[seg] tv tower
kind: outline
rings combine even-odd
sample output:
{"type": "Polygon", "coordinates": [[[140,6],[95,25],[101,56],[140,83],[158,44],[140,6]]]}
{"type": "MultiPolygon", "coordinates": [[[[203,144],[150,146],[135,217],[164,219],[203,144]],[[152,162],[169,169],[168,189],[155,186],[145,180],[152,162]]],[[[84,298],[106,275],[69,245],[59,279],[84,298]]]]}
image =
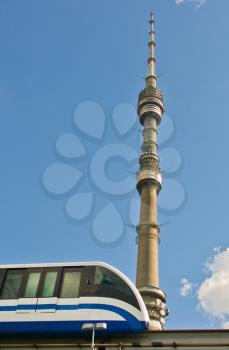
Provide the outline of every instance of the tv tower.
{"type": "Polygon", "coordinates": [[[163,290],[159,289],[158,262],[158,248],[160,228],[157,221],[157,196],[162,187],[162,180],[160,170],[159,158],[157,154],[158,145],[157,142],[157,128],[161,121],[164,110],[163,96],[161,92],[157,87],[157,79],[155,71],[155,43],[154,20],[152,13],[150,17],[149,47],[148,72],[146,79],[146,87],[140,92],[138,102],[138,113],[141,125],[143,126],[143,136],[142,153],[139,159],[140,168],[137,177],[137,188],[141,199],[140,222],[137,227],[138,249],[136,285],[146,305],[149,315],[151,321],[150,328],[157,330],[163,329],[164,320],[168,313],[166,306],[166,296],[163,290]]]}

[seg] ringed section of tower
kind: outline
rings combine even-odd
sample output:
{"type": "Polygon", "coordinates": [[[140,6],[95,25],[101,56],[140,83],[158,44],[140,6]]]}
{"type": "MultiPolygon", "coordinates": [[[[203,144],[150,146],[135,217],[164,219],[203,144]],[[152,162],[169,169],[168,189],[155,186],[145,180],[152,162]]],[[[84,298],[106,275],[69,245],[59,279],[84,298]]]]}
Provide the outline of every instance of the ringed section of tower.
{"type": "Polygon", "coordinates": [[[157,128],[161,121],[164,110],[163,96],[161,92],[157,87],[157,80],[155,72],[155,58],[154,51],[155,45],[153,23],[154,25],[153,15],[151,14],[150,22],[149,43],[149,49],[150,53],[148,61],[148,74],[146,78],[146,87],[140,92],[138,102],[138,113],[140,121],[143,127],[143,136],[142,153],[139,160],[140,167],[137,178],[137,189],[141,197],[140,223],[137,227],[138,243],[137,277],[136,282],[137,287],[141,294],[145,303],[150,316],[152,329],[163,329],[164,319],[168,311],[165,304],[166,300],[165,293],[159,288],[158,265],[158,248],[160,228],[157,222],[157,196],[162,187],[162,180],[160,170],[159,158],[157,154],[158,149],[157,140],[157,128]]]}

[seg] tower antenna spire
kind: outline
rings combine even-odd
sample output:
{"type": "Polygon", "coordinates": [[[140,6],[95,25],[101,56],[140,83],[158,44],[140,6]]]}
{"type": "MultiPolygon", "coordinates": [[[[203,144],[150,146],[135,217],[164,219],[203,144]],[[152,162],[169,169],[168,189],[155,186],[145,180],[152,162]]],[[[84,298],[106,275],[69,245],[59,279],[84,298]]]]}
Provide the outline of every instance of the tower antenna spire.
{"type": "Polygon", "coordinates": [[[156,87],[157,83],[157,79],[155,69],[156,60],[155,57],[155,48],[156,44],[155,41],[154,22],[154,15],[152,12],[150,15],[149,25],[150,23],[149,40],[148,44],[149,48],[148,68],[148,71],[146,79],[146,85],[156,87]]]}

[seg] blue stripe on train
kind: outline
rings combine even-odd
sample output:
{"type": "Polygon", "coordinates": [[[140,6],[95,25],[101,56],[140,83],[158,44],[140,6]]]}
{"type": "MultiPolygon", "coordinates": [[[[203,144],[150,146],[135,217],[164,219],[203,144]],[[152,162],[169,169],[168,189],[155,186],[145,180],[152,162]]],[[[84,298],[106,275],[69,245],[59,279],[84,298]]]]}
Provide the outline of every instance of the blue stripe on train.
{"type": "MultiPolygon", "coordinates": [[[[0,306],[0,311],[6,311],[27,310],[31,310],[36,309],[40,310],[45,309],[68,310],[89,309],[106,310],[111,311],[123,317],[127,321],[112,321],[106,320],[103,322],[114,324],[115,326],[114,330],[125,331],[129,330],[134,331],[141,331],[147,329],[147,323],[139,321],[136,317],[129,312],[119,307],[111,305],[105,304],[89,304],[67,305],[45,304],[40,304],[36,305],[29,305],[7,306],[0,306]],[[119,327],[119,323],[121,325],[121,329],[115,327],[119,327]]],[[[19,324],[24,323],[24,326],[31,324],[43,324],[47,321],[38,322],[21,322],[13,322],[19,324]]],[[[77,323],[81,324],[81,325],[87,321],[74,321],[72,322],[77,323]]],[[[5,324],[9,324],[10,327],[11,322],[1,322],[0,325],[5,324]]],[[[56,324],[56,322],[48,321],[47,322],[50,326],[51,322],[56,324]]],[[[1,325],[0,333],[4,332],[1,325]]],[[[50,317],[50,314],[47,313],[47,317],[50,317]]],[[[57,321],[58,324],[63,321],[57,321]]],[[[72,321],[66,321],[66,323],[71,322],[72,321]]],[[[75,331],[79,331],[78,327],[75,331]]],[[[88,322],[92,322],[90,319],[88,322]]],[[[114,326],[112,326],[111,329],[112,330],[114,326]]],[[[62,322],[65,323],[65,321],[62,322]]]]}
{"type": "MultiPolygon", "coordinates": [[[[55,334],[57,333],[61,335],[66,334],[81,334],[85,335],[86,332],[92,332],[90,331],[82,331],[82,326],[86,321],[48,321],[36,322],[32,322],[0,322],[0,334],[36,334],[40,333],[45,334],[55,334]]],[[[118,333],[127,332],[140,332],[146,330],[146,322],[138,322],[138,326],[133,328],[128,322],[124,321],[111,321],[103,320],[98,322],[103,322],[107,323],[107,331],[97,331],[97,333],[102,334],[118,333]]],[[[97,320],[90,320],[90,322],[97,322],[97,320]]]]}

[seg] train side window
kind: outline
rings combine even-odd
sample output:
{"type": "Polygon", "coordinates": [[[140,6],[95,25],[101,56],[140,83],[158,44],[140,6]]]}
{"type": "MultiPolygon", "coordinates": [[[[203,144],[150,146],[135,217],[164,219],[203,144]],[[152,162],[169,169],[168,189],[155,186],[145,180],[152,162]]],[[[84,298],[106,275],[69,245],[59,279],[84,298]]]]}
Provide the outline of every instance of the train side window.
{"type": "Polygon", "coordinates": [[[1,294],[1,299],[18,299],[19,295],[19,292],[22,285],[23,275],[23,271],[19,270],[8,270],[6,276],[1,294]]]}
{"type": "Polygon", "coordinates": [[[60,298],[78,298],[79,294],[80,283],[81,277],[81,272],[75,270],[69,269],[64,269],[61,289],[60,298]]]}
{"type": "Polygon", "coordinates": [[[5,273],[5,269],[0,269],[0,292],[2,289],[2,287],[4,279],[5,273]]]}
{"type": "Polygon", "coordinates": [[[37,272],[31,272],[29,273],[26,285],[24,296],[26,298],[34,298],[37,296],[38,290],[39,285],[41,277],[41,271],[37,272]]]}
{"type": "Polygon", "coordinates": [[[45,275],[43,289],[41,295],[41,297],[46,298],[52,297],[54,296],[56,284],[58,272],[56,271],[49,271],[51,272],[46,272],[45,275]]]}

